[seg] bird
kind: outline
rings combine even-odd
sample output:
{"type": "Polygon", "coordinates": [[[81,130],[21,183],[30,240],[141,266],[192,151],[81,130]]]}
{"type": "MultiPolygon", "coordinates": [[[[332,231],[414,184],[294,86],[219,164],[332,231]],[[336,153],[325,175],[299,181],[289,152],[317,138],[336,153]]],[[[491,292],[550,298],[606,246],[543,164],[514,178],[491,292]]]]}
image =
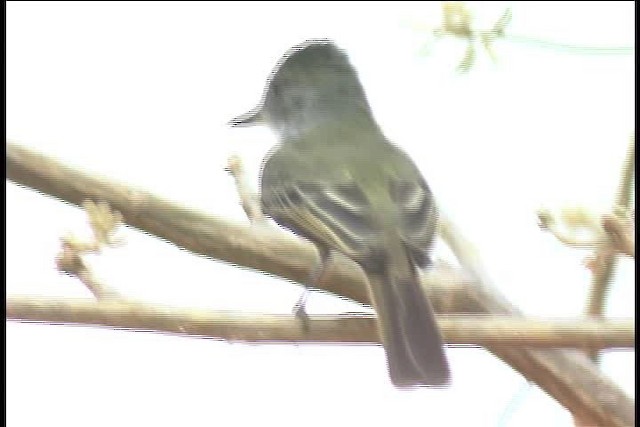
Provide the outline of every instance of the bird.
{"type": "Polygon", "coordinates": [[[316,273],[324,271],[333,253],[341,253],[356,262],[365,273],[392,384],[399,388],[422,386],[447,386],[450,382],[450,370],[433,310],[420,283],[418,269],[431,266],[430,252],[434,239],[438,216],[433,194],[418,168],[408,155],[386,138],[374,117],[358,75],[344,50],[328,39],[311,39],[289,49],[279,61],[268,78],[260,103],[253,110],[230,121],[231,126],[267,125],[276,135],[279,143],[263,160],[260,179],[260,199],[263,212],[281,226],[314,243],[320,254],[320,263],[316,273]]]}

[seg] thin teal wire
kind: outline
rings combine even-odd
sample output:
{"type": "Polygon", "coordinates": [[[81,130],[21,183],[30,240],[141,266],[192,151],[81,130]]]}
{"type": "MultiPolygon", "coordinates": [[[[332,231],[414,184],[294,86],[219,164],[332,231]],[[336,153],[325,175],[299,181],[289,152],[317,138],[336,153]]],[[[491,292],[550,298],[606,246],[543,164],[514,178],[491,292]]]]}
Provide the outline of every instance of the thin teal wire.
{"type": "Polygon", "coordinates": [[[629,46],[605,47],[593,46],[583,46],[554,42],[531,37],[505,34],[504,39],[509,41],[520,42],[535,45],[542,47],[556,49],[578,54],[607,55],[626,55],[633,54],[635,50],[635,47],[629,46]]]}
{"type": "Polygon", "coordinates": [[[520,388],[513,396],[510,400],[505,407],[496,424],[497,427],[507,427],[509,421],[513,415],[527,395],[532,388],[533,384],[529,382],[525,382],[520,388]]]}

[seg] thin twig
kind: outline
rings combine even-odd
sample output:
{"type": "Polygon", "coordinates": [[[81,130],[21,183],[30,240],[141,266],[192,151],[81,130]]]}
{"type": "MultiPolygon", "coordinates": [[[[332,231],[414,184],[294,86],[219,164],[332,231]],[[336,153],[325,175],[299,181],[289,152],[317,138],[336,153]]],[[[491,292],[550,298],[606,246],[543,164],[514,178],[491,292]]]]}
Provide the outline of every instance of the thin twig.
{"type": "MultiPolygon", "coordinates": [[[[603,315],[607,290],[611,280],[617,261],[614,250],[611,250],[611,245],[607,239],[607,242],[601,245],[595,256],[598,261],[597,266],[593,270],[590,293],[588,297],[586,311],[587,316],[600,319],[603,315]]],[[[633,185],[634,169],[634,157],[635,139],[632,135],[621,170],[620,180],[614,202],[613,213],[621,209],[627,211],[630,207],[631,193],[633,185]]],[[[596,363],[598,360],[598,352],[592,352],[591,357],[596,363]]]]}
{"type": "Polygon", "coordinates": [[[251,223],[265,223],[266,219],[261,208],[259,198],[255,191],[252,191],[252,188],[247,179],[241,158],[235,155],[228,160],[228,164],[226,170],[231,174],[234,179],[236,188],[244,211],[251,223]]]}
{"type": "Polygon", "coordinates": [[[71,235],[61,238],[61,250],[56,259],[57,270],[78,278],[86,286],[96,299],[122,299],[121,295],[113,289],[96,279],[91,271],[82,258],[86,253],[98,253],[106,246],[114,247],[122,243],[113,236],[122,221],[122,217],[119,212],[111,210],[105,202],[96,203],[90,200],[86,200],[81,204],[87,213],[93,234],[93,238],[89,241],[83,241],[71,235]]]}

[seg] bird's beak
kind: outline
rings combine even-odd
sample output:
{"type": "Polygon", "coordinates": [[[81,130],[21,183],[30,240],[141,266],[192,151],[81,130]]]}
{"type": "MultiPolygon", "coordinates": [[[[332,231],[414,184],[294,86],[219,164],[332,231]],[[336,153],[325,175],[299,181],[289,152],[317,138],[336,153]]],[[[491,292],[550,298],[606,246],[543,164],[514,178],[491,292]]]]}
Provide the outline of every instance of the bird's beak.
{"type": "Polygon", "coordinates": [[[264,118],[260,108],[256,108],[256,109],[235,118],[231,120],[228,124],[233,127],[250,126],[262,124],[264,123],[264,118]]]}

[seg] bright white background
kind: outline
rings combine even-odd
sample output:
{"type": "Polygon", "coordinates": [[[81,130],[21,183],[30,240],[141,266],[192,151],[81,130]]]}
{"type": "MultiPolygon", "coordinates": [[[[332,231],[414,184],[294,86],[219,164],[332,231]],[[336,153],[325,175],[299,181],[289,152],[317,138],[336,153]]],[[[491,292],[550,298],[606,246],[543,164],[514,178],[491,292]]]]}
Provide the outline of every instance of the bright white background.
{"type": "MultiPolygon", "coordinates": [[[[605,209],[612,203],[628,139],[634,127],[634,55],[593,55],[506,41],[496,42],[497,64],[478,46],[475,65],[467,75],[454,72],[467,46],[459,39],[432,40],[431,31],[441,20],[439,3],[46,3],[9,2],[7,6],[7,138],[81,168],[149,190],[181,203],[241,222],[246,221],[230,178],[223,169],[230,154],[239,153],[256,184],[261,158],[275,141],[266,129],[229,129],[225,123],[258,103],[266,77],[282,53],[307,38],[330,37],[347,50],[360,75],[375,113],[386,135],[412,155],[436,193],[440,204],[477,246],[497,288],[530,316],[577,317],[584,309],[591,274],[581,264],[587,253],[566,248],[536,226],[535,209],[578,204],[605,209]]],[[[388,382],[383,349],[373,346],[254,345],[94,328],[35,325],[7,322],[7,420],[9,426],[214,425],[401,425],[411,422],[442,426],[572,426],[568,412],[483,349],[448,348],[454,379],[450,389],[397,391],[388,382]]],[[[199,257],[127,227],[123,229],[128,245],[89,259],[97,276],[129,297],[168,305],[288,314],[301,289],[285,281],[199,257]]],[[[55,271],[54,260],[61,234],[88,232],[81,210],[7,182],[7,295],[91,296],[78,282],[55,271]]],[[[634,46],[634,2],[516,2],[508,32],[566,44],[597,46],[634,46]]],[[[622,259],[609,294],[607,312],[612,317],[634,316],[634,265],[622,259]]],[[[603,370],[634,396],[634,352],[614,351],[604,357],[603,370]]],[[[365,308],[316,292],[308,305],[311,313],[334,313],[365,308]]],[[[473,5],[480,28],[490,26],[508,4],[491,2],[473,5]]],[[[451,259],[440,243],[434,256],[451,259]]]]}

